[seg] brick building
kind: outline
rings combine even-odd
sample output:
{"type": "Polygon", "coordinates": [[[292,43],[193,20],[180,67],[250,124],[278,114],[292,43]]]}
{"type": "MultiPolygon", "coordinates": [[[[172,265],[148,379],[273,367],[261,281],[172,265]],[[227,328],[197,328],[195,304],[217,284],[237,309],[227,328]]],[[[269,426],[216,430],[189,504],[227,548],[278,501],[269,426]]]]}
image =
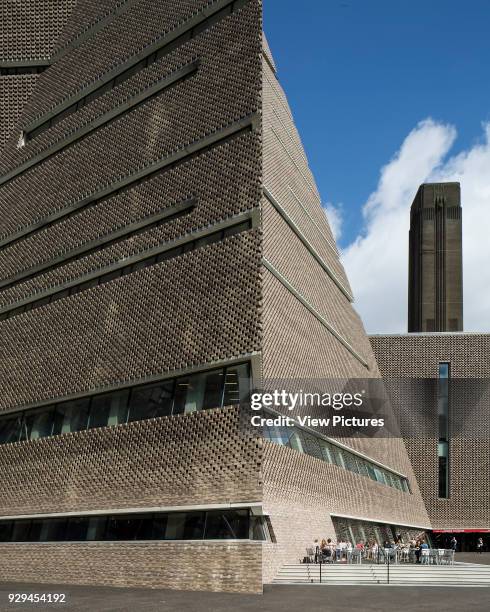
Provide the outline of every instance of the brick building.
{"type": "Polygon", "coordinates": [[[409,251],[408,332],[439,332],[463,330],[463,298],[461,189],[459,183],[428,183],[420,186],[412,204],[410,214],[409,251]]]}
{"type": "Polygon", "coordinates": [[[489,494],[490,472],[490,367],[488,360],[490,349],[490,333],[423,333],[395,335],[372,335],[370,339],[395,412],[402,423],[406,445],[434,532],[434,541],[444,546],[454,534],[462,550],[475,550],[476,538],[483,537],[488,550],[490,529],[490,499],[489,494]]]}
{"type": "Polygon", "coordinates": [[[2,32],[0,43],[3,126],[0,170],[0,575],[4,580],[165,587],[259,592],[284,562],[301,558],[315,537],[386,538],[396,532],[422,532],[431,526],[404,443],[400,438],[333,439],[300,427],[289,433],[267,430],[263,438],[249,427],[243,405],[252,385],[279,378],[381,379],[368,337],[353,306],[350,288],[263,32],[259,0],[121,0],[64,2],[62,11],[49,12],[52,2],[21,3],[21,16],[6,10],[13,27],[2,32]],[[33,48],[32,15],[43,17],[38,26],[40,49],[33,48]]]}

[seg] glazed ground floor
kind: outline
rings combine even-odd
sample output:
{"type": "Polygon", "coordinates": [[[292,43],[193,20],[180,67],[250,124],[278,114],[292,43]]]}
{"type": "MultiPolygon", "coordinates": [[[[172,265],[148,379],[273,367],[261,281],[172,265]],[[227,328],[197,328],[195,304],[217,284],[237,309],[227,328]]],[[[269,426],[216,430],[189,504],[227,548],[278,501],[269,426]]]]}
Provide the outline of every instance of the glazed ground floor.
{"type": "Polygon", "coordinates": [[[477,544],[480,537],[483,541],[483,547],[480,552],[490,552],[490,529],[453,529],[449,528],[447,529],[434,529],[432,535],[435,547],[450,548],[452,537],[456,538],[457,544],[456,552],[472,553],[478,551],[477,544]]]}

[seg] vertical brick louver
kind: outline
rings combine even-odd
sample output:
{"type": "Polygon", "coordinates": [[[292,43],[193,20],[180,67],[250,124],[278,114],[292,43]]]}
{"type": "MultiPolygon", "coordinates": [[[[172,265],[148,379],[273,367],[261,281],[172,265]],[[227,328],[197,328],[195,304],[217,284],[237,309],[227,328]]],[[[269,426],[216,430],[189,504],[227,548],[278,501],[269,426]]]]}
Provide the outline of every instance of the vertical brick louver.
{"type": "MultiPolygon", "coordinates": [[[[0,112],[10,113],[0,161],[0,412],[7,414],[215,367],[249,360],[255,378],[379,378],[376,361],[359,317],[351,305],[351,290],[264,37],[261,0],[108,0],[65,3],[55,25],[42,25],[37,55],[49,64],[41,73],[0,77],[27,80],[24,90],[15,82],[5,97],[0,89],[0,112]],[[111,273],[182,245],[184,250],[113,279],[111,273]],[[222,238],[202,244],[198,241],[218,231],[222,238]],[[162,223],[140,225],[160,214],[162,223]],[[227,234],[225,230],[241,223],[239,233],[227,234]],[[184,201],[190,205],[171,216],[184,201]]],[[[428,525],[428,520],[405,448],[399,439],[350,440],[352,448],[407,476],[412,489],[411,495],[263,440],[251,432],[236,405],[164,417],[0,445],[0,518],[52,514],[224,507],[258,507],[268,514],[276,541],[172,541],[20,542],[0,543],[0,575],[8,580],[260,592],[284,561],[296,560],[313,538],[334,533],[330,514],[345,514],[400,524],[428,525]]],[[[43,3],[26,0],[24,16],[10,15],[14,28],[5,48],[6,57],[16,61],[23,36],[29,38],[25,15],[38,14],[43,3]]]]}

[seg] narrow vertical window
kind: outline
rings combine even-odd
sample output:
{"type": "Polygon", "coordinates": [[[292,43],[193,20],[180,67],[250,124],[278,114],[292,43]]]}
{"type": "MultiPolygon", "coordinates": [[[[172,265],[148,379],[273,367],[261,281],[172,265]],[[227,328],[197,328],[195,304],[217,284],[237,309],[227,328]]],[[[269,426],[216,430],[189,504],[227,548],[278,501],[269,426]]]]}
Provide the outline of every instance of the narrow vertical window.
{"type": "Polygon", "coordinates": [[[437,394],[438,428],[439,433],[438,450],[438,494],[439,498],[449,498],[449,397],[449,388],[450,366],[448,362],[439,363],[439,372],[437,394]]]}

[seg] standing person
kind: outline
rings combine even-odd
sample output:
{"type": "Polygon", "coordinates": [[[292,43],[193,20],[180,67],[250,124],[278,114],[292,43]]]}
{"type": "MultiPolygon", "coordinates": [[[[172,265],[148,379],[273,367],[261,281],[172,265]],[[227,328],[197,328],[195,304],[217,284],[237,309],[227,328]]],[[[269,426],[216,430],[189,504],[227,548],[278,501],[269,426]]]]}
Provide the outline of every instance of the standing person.
{"type": "Polygon", "coordinates": [[[351,563],[352,559],[352,555],[353,547],[351,542],[349,541],[347,541],[346,545],[346,549],[347,563],[351,563]]]}
{"type": "Polygon", "coordinates": [[[476,548],[477,552],[481,554],[483,551],[483,538],[481,537],[479,537],[477,541],[476,548]]]}
{"type": "Polygon", "coordinates": [[[450,544],[451,548],[455,553],[457,549],[457,539],[453,536],[450,544]]]}
{"type": "Polygon", "coordinates": [[[315,538],[313,542],[313,543],[314,563],[318,563],[318,559],[320,550],[320,546],[318,538],[315,538]]]}
{"type": "Polygon", "coordinates": [[[429,563],[429,548],[428,544],[424,541],[422,541],[420,545],[420,549],[421,561],[424,565],[429,563]]]}
{"type": "Polygon", "coordinates": [[[419,540],[416,541],[415,549],[416,563],[420,563],[421,547],[421,541],[419,540]]]}
{"type": "Polygon", "coordinates": [[[344,540],[340,539],[337,541],[336,550],[336,560],[339,561],[340,561],[342,556],[343,541],[344,540]]]}

